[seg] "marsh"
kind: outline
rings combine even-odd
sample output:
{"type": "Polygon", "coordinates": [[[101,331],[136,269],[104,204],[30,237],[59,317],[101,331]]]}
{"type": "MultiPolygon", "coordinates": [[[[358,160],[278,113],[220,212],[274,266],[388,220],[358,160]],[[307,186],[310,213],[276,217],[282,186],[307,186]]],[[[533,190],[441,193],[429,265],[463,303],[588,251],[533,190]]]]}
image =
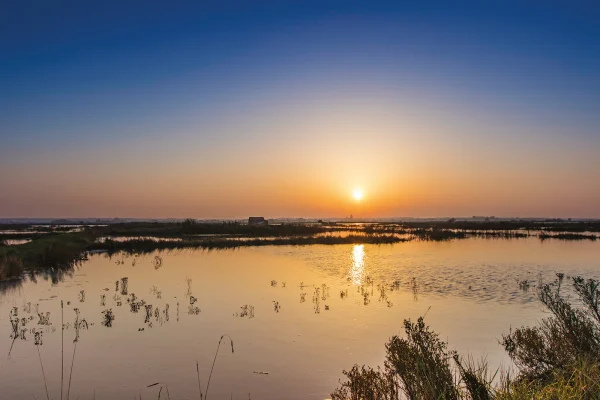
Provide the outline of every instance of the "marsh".
{"type": "Polygon", "coordinates": [[[381,365],[389,337],[402,333],[402,320],[425,315],[425,321],[456,349],[477,358],[486,357],[491,368],[510,368],[511,362],[498,340],[514,326],[533,325],[546,314],[536,300],[536,286],[555,280],[557,273],[597,278],[600,247],[596,241],[541,241],[536,238],[495,240],[472,238],[452,241],[413,241],[387,245],[366,244],[250,247],[214,251],[187,249],[141,253],[92,254],[56,281],[26,279],[18,286],[6,289],[0,297],[0,319],[1,339],[3,392],[16,399],[46,398],[40,360],[44,367],[50,398],[60,397],[61,342],[64,346],[65,376],[69,374],[74,350],[71,397],[122,398],[157,396],[160,385],[146,387],[158,381],[168,388],[171,398],[198,398],[197,370],[204,391],[220,336],[228,333],[235,344],[235,353],[221,348],[211,380],[210,396],[216,398],[255,398],[326,399],[338,384],[342,370],[356,364],[381,365]],[[15,336],[12,312],[20,322],[15,336]],[[61,300],[65,331],[61,340],[61,300]]]}

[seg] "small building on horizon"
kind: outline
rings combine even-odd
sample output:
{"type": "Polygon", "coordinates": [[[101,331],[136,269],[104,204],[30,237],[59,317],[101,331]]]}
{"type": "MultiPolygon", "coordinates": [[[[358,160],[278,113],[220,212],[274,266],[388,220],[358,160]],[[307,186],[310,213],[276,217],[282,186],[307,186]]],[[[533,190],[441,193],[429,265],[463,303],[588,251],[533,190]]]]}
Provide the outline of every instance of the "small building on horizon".
{"type": "Polygon", "coordinates": [[[267,220],[263,217],[249,217],[248,220],[248,225],[268,225],[268,220],[267,220]]]}

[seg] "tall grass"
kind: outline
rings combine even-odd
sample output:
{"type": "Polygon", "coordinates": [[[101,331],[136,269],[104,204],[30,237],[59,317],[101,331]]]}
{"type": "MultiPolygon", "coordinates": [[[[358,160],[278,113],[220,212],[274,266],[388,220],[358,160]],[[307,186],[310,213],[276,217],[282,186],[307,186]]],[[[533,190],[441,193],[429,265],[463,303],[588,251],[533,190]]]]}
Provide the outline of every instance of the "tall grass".
{"type": "Polygon", "coordinates": [[[0,279],[5,279],[22,275],[26,271],[34,273],[44,270],[52,269],[59,270],[72,268],[74,264],[81,260],[85,252],[95,238],[93,234],[85,232],[80,232],[76,233],[67,233],[59,235],[46,236],[18,246],[8,246],[0,248],[0,279]]]}
{"type": "MultiPolygon", "coordinates": [[[[221,343],[222,343],[223,339],[226,338],[230,341],[231,349],[232,353],[234,353],[234,346],[233,341],[229,335],[225,334],[226,335],[222,335],[218,343],[213,362],[209,376],[204,396],[204,399],[207,400],[208,391],[216,362],[221,343]]],[[[197,367],[198,369],[198,364],[197,367]]]]}
{"type": "Polygon", "coordinates": [[[464,363],[457,352],[448,350],[437,334],[429,329],[420,317],[415,324],[409,320],[404,321],[405,337],[393,336],[386,345],[386,359],[383,368],[374,369],[356,365],[349,371],[344,371],[346,379],[332,394],[332,400],[402,399],[417,400],[439,399],[444,400],[559,400],[564,399],[595,400],[600,398],[600,282],[576,277],[571,282],[582,305],[575,305],[560,294],[561,281],[542,286],[538,293],[539,299],[552,315],[542,320],[538,326],[518,328],[503,336],[502,343],[510,357],[520,370],[514,378],[507,376],[496,385],[492,385],[495,375],[489,375],[485,362],[477,366],[471,362],[464,363]]]}
{"type": "Polygon", "coordinates": [[[10,251],[4,254],[0,254],[0,280],[5,280],[11,278],[16,277],[22,274],[24,268],[23,263],[17,252],[10,251]]]}

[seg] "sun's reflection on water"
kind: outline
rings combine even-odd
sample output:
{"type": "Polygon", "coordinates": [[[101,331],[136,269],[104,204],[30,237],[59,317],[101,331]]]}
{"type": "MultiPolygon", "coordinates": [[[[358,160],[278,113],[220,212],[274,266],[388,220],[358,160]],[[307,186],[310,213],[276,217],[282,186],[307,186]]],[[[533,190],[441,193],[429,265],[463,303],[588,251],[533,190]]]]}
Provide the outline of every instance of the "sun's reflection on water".
{"type": "Polygon", "coordinates": [[[364,260],[365,256],[364,245],[354,245],[352,252],[352,266],[349,273],[353,284],[361,285],[363,281],[365,272],[364,269],[365,269],[364,260]]]}

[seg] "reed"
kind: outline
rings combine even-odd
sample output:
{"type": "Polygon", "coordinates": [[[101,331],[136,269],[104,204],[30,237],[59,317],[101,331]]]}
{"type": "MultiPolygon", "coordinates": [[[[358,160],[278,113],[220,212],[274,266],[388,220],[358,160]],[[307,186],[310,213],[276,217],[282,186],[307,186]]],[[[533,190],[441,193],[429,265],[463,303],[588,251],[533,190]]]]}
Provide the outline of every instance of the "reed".
{"type": "Polygon", "coordinates": [[[64,377],[64,315],[63,300],[61,300],[61,400],[63,399],[64,377]]]}
{"type": "Polygon", "coordinates": [[[196,363],[197,374],[197,378],[198,386],[199,396],[200,400],[204,399],[203,398],[203,395],[201,389],[201,385],[199,372],[199,368],[198,361],[196,363]]]}
{"type": "Polygon", "coordinates": [[[72,360],[72,363],[70,371],[68,387],[67,394],[67,400],[71,399],[70,398],[70,392],[72,379],[74,362],[75,358],[78,341],[79,340],[75,341],[75,342],[72,360]]]}
{"type": "Polygon", "coordinates": [[[232,353],[234,353],[234,348],[233,341],[229,335],[225,334],[223,335],[222,335],[219,341],[215,354],[208,380],[207,385],[204,396],[204,399],[207,400],[207,396],[210,383],[211,379],[213,373],[217,358],[221,343],[226,336],[229,339],[231,346],[232,353]]]}
{"type": "Polygon", "coordinates": [[[47,386],[47,382],[43,365],[39,348],[39,344],[36,345],[39,360],[41,369],[42,371],[43,378],[47,400],[49,400],[49,394],[47,386]]]}

